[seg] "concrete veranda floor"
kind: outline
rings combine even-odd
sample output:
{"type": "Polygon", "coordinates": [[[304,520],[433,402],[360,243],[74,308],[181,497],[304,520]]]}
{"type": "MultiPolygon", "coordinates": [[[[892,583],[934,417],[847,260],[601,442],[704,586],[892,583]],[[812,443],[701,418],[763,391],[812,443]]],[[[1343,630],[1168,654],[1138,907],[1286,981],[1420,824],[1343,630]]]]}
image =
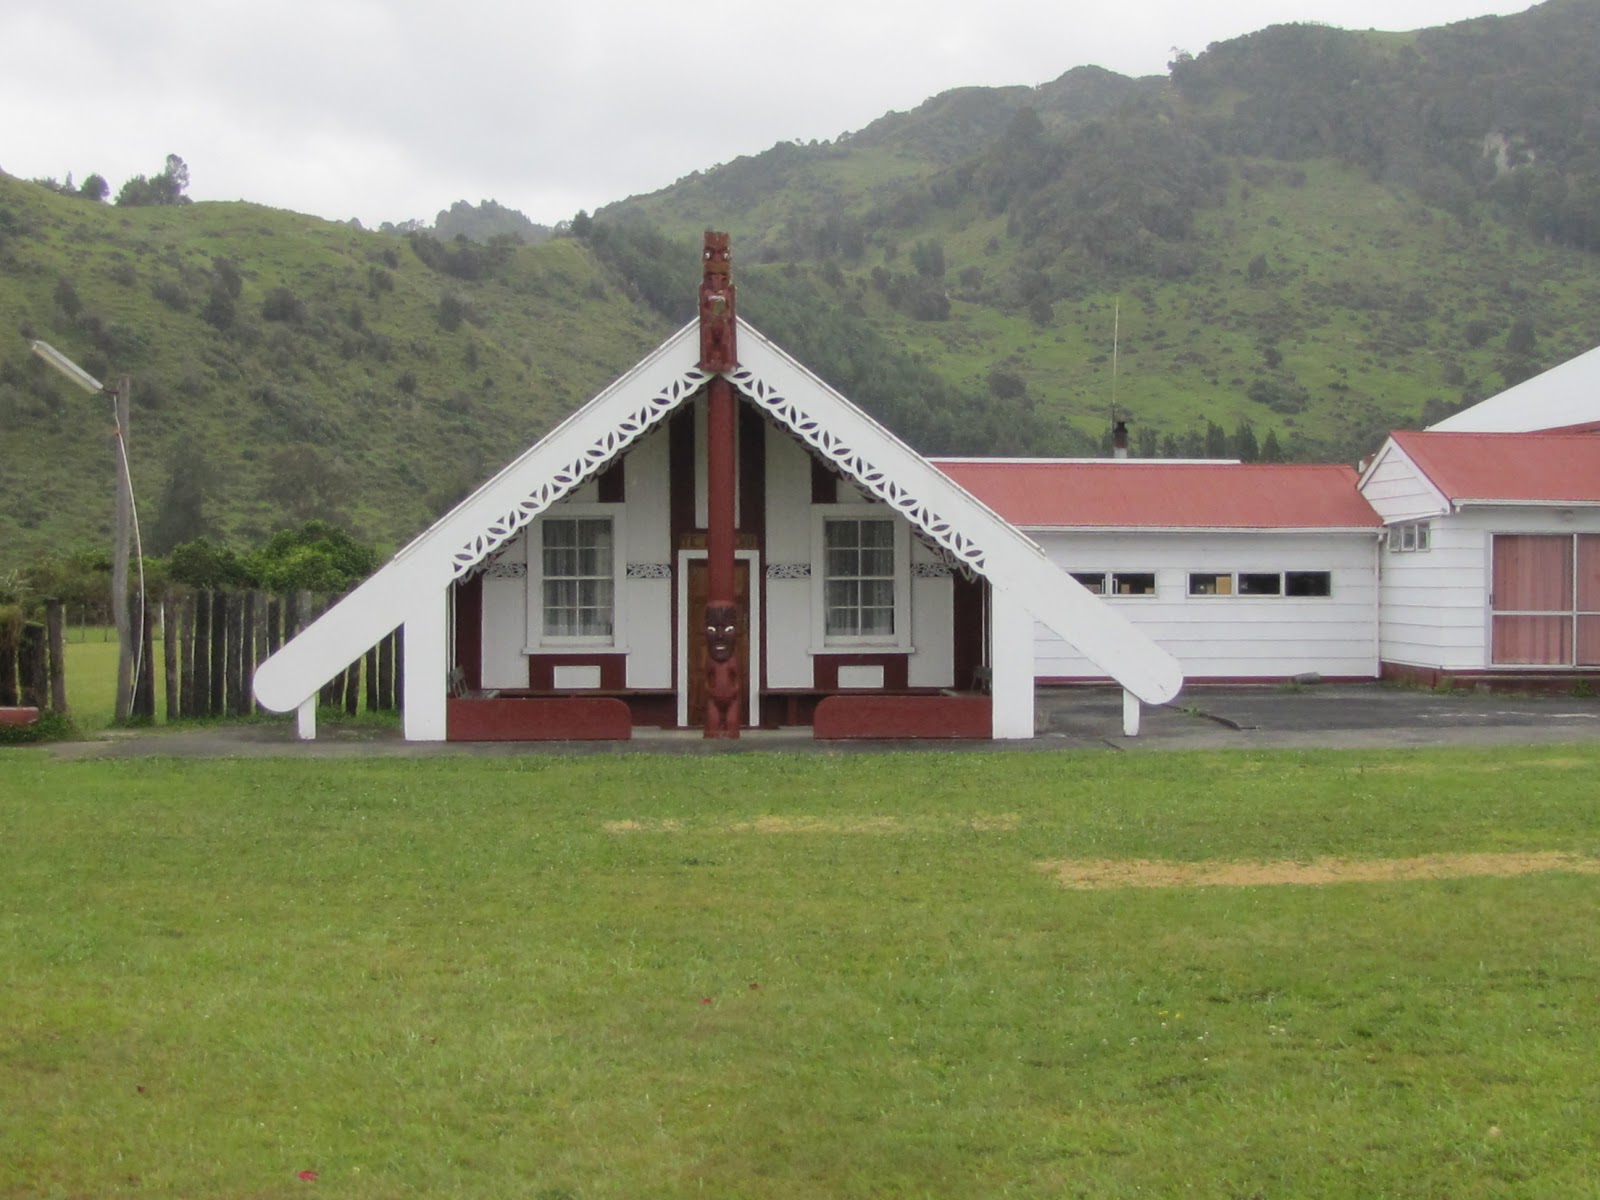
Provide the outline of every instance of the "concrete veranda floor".
{"type": "Polygon", "coordinates": [[[815,741],[807,728],[749,732],[737,741],[709,741],[692,732],[640,729],[629,742],[466,743],[405,743],[396,730],[360,724],[322,726],[317,742],[296,741],[291,720],[142,731],[116,731],[92,741],[53,744],[49,749],[59,759],[145,757],[320,757],[638,753],[697,754],[771,751],[832,754],[927,750],[1002,750],[1010,752],[1097,749],[1140,751],[1209,749],[1385,747],[1600,742],[1600,698],[1439,693],[1374,684],[1300,686],[1262,685],[1189,688],[1173,704],[1145,709],[1140,737],[1126,739],[1121,732],[1121,691],[1111,688],[1043,688],[1037,696],[1037,737],[1013,742],[929,741],[815,741]]]}

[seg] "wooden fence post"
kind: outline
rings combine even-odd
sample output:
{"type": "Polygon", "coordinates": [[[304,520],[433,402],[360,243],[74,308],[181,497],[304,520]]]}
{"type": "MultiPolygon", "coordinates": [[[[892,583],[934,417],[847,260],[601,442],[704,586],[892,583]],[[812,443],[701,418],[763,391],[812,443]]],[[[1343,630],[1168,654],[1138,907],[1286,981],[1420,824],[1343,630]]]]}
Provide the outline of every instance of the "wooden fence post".
{"type": "Polygon", "coordinates": [[[195,594],[194,635],[191,654],[193,662],[193,685],[189,715],[197,717],[209,716],[210,711],[211,675],[211,639],[212,595],[209,589],[202,589],[195,594]]]}
{"type": "Polygon", "coordinates": [[[378,689],[380,709],[386,711],[393,710],[396,706],[394,700],[393,668],[394,662],[394,633],[383,637],[378,646],[378,670],[379,678],[378,689]]]}
{"type": "Polygon", "coordinates": [[[136,635],[140,640],[141,651],[130,716],[154,721],[156,711],[155,696],[156,679],[153,640],[154,624],[154,613],[148,603],[142,602],[135,606],[137,624],[136,635]]]}
{"type": "Polygon", "coordinates": [[[48,674],[46,664],[46,639],[44,625],[34,622],[27,622],[22,626],[19,648],[18,660],[21,702],[23,706],[45,709],[48,695],[48,674]]]}
{"type": "Polygon", "coordinates": [[[13,609],[9,614],[0,614],[0,706],[16,706],[19,700],[18,687],[19,664],[18,659],[23,623],[20,611],[13,609]]]}
{"type": "Polygon", "coordinates": [[[163,621],[163,659],[166,694],[166,716],[168,723],[182,717],[182,704],[179,665],[179,647],[181,642],[178,617],[179,603],[174,593],[169,590],[163,597],[162,603],[163,621]]]}
{"type": "Polygon", "coordinates": [[[210,688],[207,700],[207,716],[222,716],[225,712],[226,661],[227,643],[227,593],[220,589],[213,592],[211,599],[211,622],[209,651],[210,661],[210,688]]]}
{"type": "Polygon", "coordinates": [[[51,708],[58,713],[66,713],[68,709],[66,686],[65,651],[65,611],[62,601],[48,598],[45,602],[49,658],[51,708]]]}
{"type": "Polygon", "coordinates": [[[404,712],[404,648],[405,640],[404,627],[403,625],[394,632],[394,709],[404,712]]]}
{"type": "Polygon", "coordinates": [[[180,599],[178,643],[179,653],[180,692],[179,712],[184,717],[194,717],[195,673],[195,658],[194,651],[197,596],[190,592],[180,599]]]}
{"type": "Polygon", "coordinates": [[[229,594],[226,607],[226,627],[227,677],[223,715],[235,716],[242,714],[243,650],[243,620],[245,596],[237,592],[229,594]]]}
{"type": "Polygon", "coordinates": [[[251,711],[251,688],[253,675],[256,614],[256,592],[247,589],[240,597],[240,605],[238,639],[238,679],[234,695],[233,716],[243,716],[251,711]]]}

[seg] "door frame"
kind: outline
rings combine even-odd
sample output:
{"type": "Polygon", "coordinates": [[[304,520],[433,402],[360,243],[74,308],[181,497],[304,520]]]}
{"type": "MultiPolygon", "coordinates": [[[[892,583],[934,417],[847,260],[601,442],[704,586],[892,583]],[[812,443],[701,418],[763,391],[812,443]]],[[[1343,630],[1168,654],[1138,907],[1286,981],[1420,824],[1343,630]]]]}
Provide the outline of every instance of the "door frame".
{"type": "MultiPolygon", "coordinates": [[[[680,728],[689,726],[688,713],[688,563],[692,560],[705,560],[708,556],[706,549],[679,549],[675,566],[675,585],[677,620],[673,635],[676,651],[675,674],[677,723],[680,728]]],[[[760,726],[761,613],[760,590],[760,551],[755,549],[737,549],[734,558],[749,564],[749,662],[746,669],[749,682],[745,726],[753,729],[760,726]]],[[[695,615],[694,620],[701,620],[703,616],[695,615]]]]}

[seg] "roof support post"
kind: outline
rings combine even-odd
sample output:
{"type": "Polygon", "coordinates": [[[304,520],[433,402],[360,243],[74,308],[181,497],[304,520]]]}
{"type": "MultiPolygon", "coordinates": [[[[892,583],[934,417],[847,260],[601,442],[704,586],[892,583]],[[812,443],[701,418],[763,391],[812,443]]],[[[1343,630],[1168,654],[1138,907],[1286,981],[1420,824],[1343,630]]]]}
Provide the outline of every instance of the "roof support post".
{"type": "Polygon", "coordinates": [[[996,739],[1030,739],[1035,735],[1034,672],[1034,619],[1010,591],[991,584],[989,610],[989,658],[992,698],[992,737],[996,739]]]}
{"type": "Polygon", "coordinates": [[[313,693],[296,709],[296,735],[299,740],[311,741],[316,739],[316,711],[319,697],[317,693],[313,693]]]}
{"type": "Polygon", "coordinates": [[[1142,712],[1140,699],[1132,692],[1124,689],[1123,694],[1123,736],[1134,737],[1139,736],[1142,712]]]}
{"type": "Polygon", "coordinates": [[[446,736],[447,612],[446,588],[427,589],[404,623],[404,668],[403,713],[404,735],[408,741],[444,741],[446,736]]]}

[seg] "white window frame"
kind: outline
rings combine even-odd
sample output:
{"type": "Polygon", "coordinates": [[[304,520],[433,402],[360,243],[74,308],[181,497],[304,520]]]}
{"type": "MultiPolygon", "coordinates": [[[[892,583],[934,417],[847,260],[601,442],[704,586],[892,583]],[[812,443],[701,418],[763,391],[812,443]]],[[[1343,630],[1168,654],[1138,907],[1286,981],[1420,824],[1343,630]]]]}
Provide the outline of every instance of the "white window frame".
{"type": "Polygon", "coordinates": [[[811,653],[838,653],[864,649],[911,650],[910,528],[906,520],[879,504],[830,504],[812,506],[812,526],[811,653]],[[894,633],[890,635],[831,635],[826,632],[826,597],[827,571],[826,523],[830,520],[881,520],[890,521],[894,536],[894,633]]]}
{"type": "Polygon", "coordinates": [[[524,653],[549,653],[596,648],[621,649],[626,646],[624,592],[626,573],[626,530],[623,504],[569,503],[552,508],[530,524],[528,531],[527,643],[524,653]],[[612,525],[612,631],[610,635],[551,636],[545,632],[543,553],[544,524],[548,520],[596,519],[609,518],[612,525]]]}
{"type": "Polygon", "coordinates": [[[1104,571],[1068,571],[1069,575],[1073,577],[1076,582],[1094,595],[1103,597],[1108,594],[1107,589],[1109,585],[1109,573],[1104,571]],[[1098,581],[1091,584],[1090,579],[1098,581]]]}
{"type": "Polygon", "coordinates": [[[1105,598],[1126,601],[1152,601],[1158,598],[1159,590],[1159,572],[1152,570],[1115,570],[1107,572],[1107,590],[1104,594],[1105,598]],[[1151,588],[1148,592],[1122,593],[1117,590],[1119,576],[1149,576],[1151,580],[1151,588]]]}
{"type": "Polygon", "coordinates": [[[1308,601],[1330,600],[1334,593],[1334,573],[1331,569],[1313,568],[1287,568],[1279,570],[1197,571],[1185,571],[1186,598],[1206,601],[1221,600],[1308,601]],[[1288,590],[1288,575],[1326,575],[1328,580],[1328,592],[1324,595],[1291,595],[1288,590]],[[1240,577],[1253,575],[1278,577],[1278,588],[1277,592],[1240,592],[1240,577]],[[1227,589],[1208,592],[1192,590],[1195,577],[1210,577],[1227,581],[1227,589]]]}
{"type": "Polygon", "coordinates": [[[1427,520],[1401,522],[1390,526],[1387,533],[1388,549],[1390,553],[1405,553],[1428,552],[1431,548],[1431,522],[1427,520]]]}

